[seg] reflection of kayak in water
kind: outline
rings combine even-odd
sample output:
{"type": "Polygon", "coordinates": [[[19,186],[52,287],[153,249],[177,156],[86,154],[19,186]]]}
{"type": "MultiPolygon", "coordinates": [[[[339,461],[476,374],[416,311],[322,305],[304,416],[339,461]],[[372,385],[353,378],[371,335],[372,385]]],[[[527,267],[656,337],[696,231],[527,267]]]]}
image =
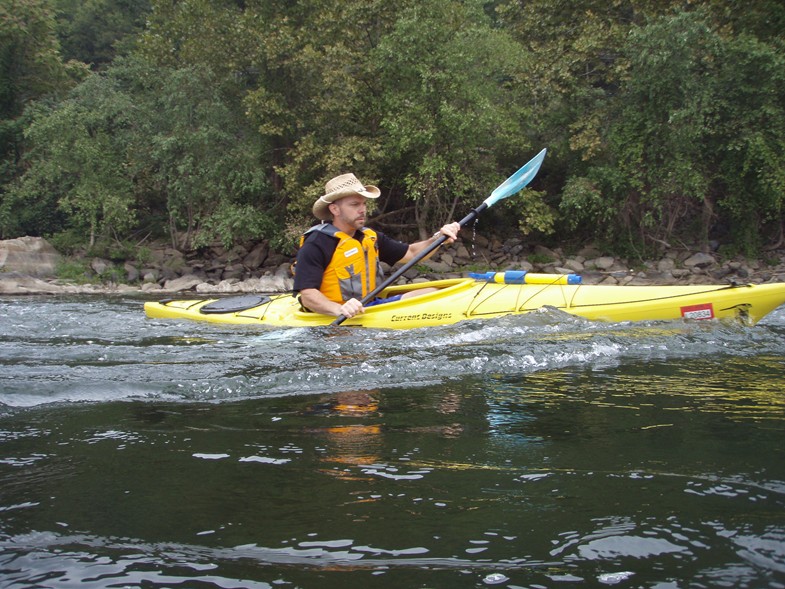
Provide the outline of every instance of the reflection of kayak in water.
{"type": "MultiPolygon", "coordinates": [[[[439,290],[427,294],[369,307],[360,315],[344,321],[343,325],[379,328],[405,329],[452,324],[460,321],[523,314],[545,307],[550,307],[591,320],[616,322],[627,321],[690,319],[737,319],[750,326],[785,302],[785,283],[754,285],[607,286],[603,285],[582,285],[578,276],[572,279],[559,275],[529,275],[534,283],[504,283],[502,273],[490,274],[481,278],[460,278],[388,287],[379,296],[384,298],[416,289],[434,287],[439,290]]],[[[217,299],[166,300],[145,303],[145,312],[150,318],[185,319],[225,323],[262,325],[273,327],[300,327],[329,325],[335,317],[305,311],[291,294],[272,295],[246,295],[217,299]]]]}

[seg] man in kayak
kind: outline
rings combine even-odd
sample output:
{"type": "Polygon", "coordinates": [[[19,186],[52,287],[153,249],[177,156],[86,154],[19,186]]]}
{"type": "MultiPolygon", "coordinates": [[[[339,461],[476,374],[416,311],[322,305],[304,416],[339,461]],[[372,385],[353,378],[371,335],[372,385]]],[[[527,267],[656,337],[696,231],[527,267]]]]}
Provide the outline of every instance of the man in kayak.
{"type": "MultiPolygon", "coordinates": [[[[350,318],[365,311],[360,299],[377,287],[377,280],[383,280],[380,261],[390,265],[411,260],[443,234],[448,244],[456,240],[461,226],[456,222],[446,224],[429,239],[411,244],[407,244],[365,227],[366,215],[366,200],[379,198],[381,192],[376,186],[362,184],[353,174],[345,174],[332,179],[326,183],[325,192],[313,205],[313,214],[324,223],[313,227],[303,236],[295,267],[294,290],[299,296],[303,306],[314,312],[350,318]]],[[[372,301],[368,306],[430,292],[431,289],[421,289],[388,299],[372,301]]]]}

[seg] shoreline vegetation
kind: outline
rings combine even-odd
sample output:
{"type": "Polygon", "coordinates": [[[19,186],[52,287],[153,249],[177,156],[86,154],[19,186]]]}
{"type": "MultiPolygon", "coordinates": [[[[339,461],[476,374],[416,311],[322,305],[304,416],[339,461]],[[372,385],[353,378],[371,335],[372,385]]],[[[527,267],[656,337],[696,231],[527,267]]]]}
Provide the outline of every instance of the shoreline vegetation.
{"type": "MultiPolygon", "coordinates": [[[[183,253],[161,243],[145,249],[144,259],[117,262],[97,257],[65,257],[42,238],[24,237],[0,242],[0,295],[53,294],[144,294],[212,296],[254,292],[281,293],[292,291],[292,256],[270,251],[266,241],[228,249],[216,244],[198,251],[183,253]]],[[[772,251],[767,258],[751,260],[736,256],[726,258],[715,252],[705,252],[687,247],[665,250],[659,258],[641,262],[608,255],[591,245],[574,252],[529,245],[520,239],[512,238],[505,241],[476,234],[443,248],[401,277],[401,283],[467,276],[469,272],[520,270],[542,273],[581,275],[584,284],[648,285],[663,284],[713,284],[785,282],[785,250],[772,251]]]]}
{"type": "MultiPolygon", "coordinates": [[[[521,194],[483,215],[482,231],[566,249],[547,262],[528,243],[509,245],[505,239],[487,255],[454,260],[449,271],[463,272],[463,265],[499,269],[522,262],[546,266],[584,265],[611,252],[631,259],[597,269],[599,279],[624,280],[641,273],[668,275],[658,267],[672,245],[676,270],[694,253],[712,253],[711,242],[724,244],[713,253],[721,267],[699,261],[698,269],[729,274],[757,270],[731,252],[765,260],[766,248],[785,244],[785,3],[773,0],[728,3],[706,0],[649,2],[580,0],[345,2],[236,2],[145,0],[12,0],[0,4],[3,29],[0,96],[0,239],[47,235],[62,254],[82,248],[124,261],[159,238],[184,251],[224,244],[270,243],[285,253],[313,220],[312,207],[330,178],[349,172],[382,192],[370,222],[387,234],[408,233],[403,241],[425,239],[436,226],[467,214],[481,196],[539,151],[548,149],[542,169],[521,194]],[[577,249],[591,242],[605,251],[585,255],[577,249]]],[[[186,254],[197,278],[205,271],[205,283],[247,279],[256,269],[217,279],[186,254]]],[[[122,265],[108,270],[116,283],[128,281],[122,265]]],[[[151,261],[135,259],[139,271],[151,261]]]]}

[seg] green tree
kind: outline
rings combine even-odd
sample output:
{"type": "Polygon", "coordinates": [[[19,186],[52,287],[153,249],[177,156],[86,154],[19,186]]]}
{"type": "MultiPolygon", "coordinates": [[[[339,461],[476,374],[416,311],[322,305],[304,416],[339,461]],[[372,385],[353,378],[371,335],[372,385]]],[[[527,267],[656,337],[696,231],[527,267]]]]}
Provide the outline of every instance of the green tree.
{"type": "Polygon", "coordinates": [[[305,2],[257,2],[248,4],[243,17],[243,28],[251,34],[252,69],[259,74],[244,101],[250,121],[271,146],[272,177],[276,187],[289,202],[296,226],[307,226],[305,219],[311,220],[310,207],[329,177],[351,170],[370,183],[376,181],[385,156],[379,132],[379,97],[383,89],[379,88],[369,58],[401,4],[380,1],[339,3],[322,0],[310,0],[305,2]]]}
{"type": "MultiPolygon", "coordinates": [[[[695,215],[706,191],[706,173],[702,170],[707,134],[715,116],[714,91],[706,82],[711,80],[711,64],[717,52],[718,37],[712,33],[704,22],[697,22],[689,12],[659,19],[652,24],[631,30],[629,40],[620,50],[626,65],[624,79],[620,79],[617,95],[601,109],[606,126],[595,130],[596,144],[594,157],[589,166],[588,182],[576,175],[571,179],[564,194],[563,207],[574,222],[586,221],[609,236],[622,227],[626,241],[640,244],[668,239],[685,214],[695,215]]],[[[706,201],[707,212],[711,205],[706,201]]]]}
{"type": "Polygon", "coordinates": [[[50,233],[70,226],[97,238],[165,225],[176,246],[277,236],[285,223],[302,228],[311,220],[310,207],[329,177],[349,170],[384,189],[375,221],[388,231],[417,229],[422,237],[437,223],[456,216],[541,147],[549,147],[549,157],[536,182],[538,188],[488,213],[506,227],[547,233],[559,222],[559,239],[596,237],[648,246],[690,235],[706,240],[725,228],[743,248],[782,238],[783,152],[783,5],[775,0],[622,0],[607,2],[600,0],[405,0],[393,3],[382,0],[181,0],[142,0],[10,0],[0,6],[0,230],[4,235],[50,233]],[[68,55],[96,65],[98,73],[67,95],[85,64],[63,64],[57,32],[68,55]]]}
{"type": "Polygon", "coordinates": [[[603,135],[604,159],[596,159],[585,178],[575,177],[567,184],[563,206],[577,222],[583,221],[610,231],[621,227],[631,243],[666,243],[673,236],[694,235],[705,245],[719,219],[726,217],[738,245],[753,251],[757,248],[761,221],[781,218],[785,171],[785,94],[783,56],[776,48],[748,36],[725,36],[715,28],[705,12],[697,11],[659,18],[631,33],[623,51],[629,62],[629,71],[610,110],[610,121],[603,135]]]}
{"type": "Polygon", "coordinates": [[[536,110],[539,136],[553,150],[549,157],[551,169],[556,159],[562,166],[573,159],[573,151],[578,155],[577,161],[593,158],[601,144],[600,133],[605,123],[603,112],[606,104],[613,98],[625,70],[625,64],[620,50],[629,31],[649,15],[667,10],[679,2],[664,2],[657,0],[532,0],[525,2],[501,1],[496,8],[500,25],[530,53],[527,75],[531,85],[533,106],[536,110]]]}
{"type": "Polygon", "coordinates": [[[21,211],[23,220],[32,210],[40,229],[54,232],[65,227],[59,226],[65,216],[67,225],[88,235],[90,245],[94,244],[97,236],[107,236],[123,232],[131,226],[134,220],[133,206],[134,202],[133,187],[130,177],[126,174],[129,133],[134,109],[133,102],[115,86],[114,80],[93,74],[72,92],[69,98],[54,105],[39,104],[33,111],[32,121],[26,132],[29,149],[26,158],[30,166],[16,187],[9,192],[8,204],[21,211]]]}
{"type": "Polygon", "coordinates": [[[244,14],[245,28],[258,36],[253,64],[260,77],[244,101],[252,121],[274,147],[274,168],[294,215],[308,218],[310,206],[330,176],[351,170],[369,182],[381,183],[386,197],[375,221],[396,229],[414,225],[423,236],[434,224],[452,216],[466,197],[488,189],[489,178],[499,179],[532,150],[527,136],[529,114],[525,80],[526,57],[505,33],[495,29],[481,2],[455,1],[340,3],[313,0],[309,2],[267,4],[266,10],[248,4],[244,14]],[[414,211],[414,224],[410,214],[399,215],[396,211],[414,211]]]}
{"type": "Polygon", "coordinates": [[[19,230],[36,233],[35,223],[27,227],[22,226],[7,202],[6,187],[22,172],[21,159],[24,152],[24,133],[28,120],[24,115],[24,108],[34,100],[62,95],[79,79],[87,73],[76,63],[63,63],[60,56],[53,11],[47,0],[6,0],[0,4],[0,235],[6,237],[16,235],[19,230]]]}
{"type": "MultiPolygon", "coordinates": [[[[272,204],[262,157],[263,144],[257,136],[247,133],[242,120],[226,103],[214,75],[207,68],[185,67],[178,69],[159,68],[147,96],[148,119],[146,132],[142,134],[147,143],[146,160],[139,159],[148,170],[147,176],[150,192],[164,197],[174,246],[186,248],[220,238],[228,245],[236,240],[270,237],[281,224],[274,221],[275,208],[272,204]]],[[[145,149],[137,140],[137,150],[145,149]]]]}
{"type": "MultiPolygon", "coordinates": [[[[526,55],[507,34],[495,27],[482,2],[431,0],[424,2],[334,2],[322,0],[299,2],[244,2],[193,0],[182,3],[154,1],[150,25],[139,45],[144,58],[165,67],[206,67],[214,72],[216,85],[233,86],[251,124],[269,148],[266,164],[272,187],[286,203],[301,228],[310,217],[310,207],[330,176],[352,170],[367,181],[381,183],[387,197],[377,219],[394,228],[415,225],[423,236],[433,224],[452,216],[470,194],[475,205],[478,193],[489,190],[489,179],[501,179],[533,151],[528,136],[532,126],[526,55]]],[[[548,208],[528,206],[529,215],[544,229],[551,223],[548,208]]]]}
{"type": "Polygon", "coordinates": [[[418,3],[400,13],[390,33],[384,36],[373,55],[379,87],[383,141],[391,160],[388,167],[402,171],[406,197],[414,202],[414,213],[421,237],[427,236],[429,228],[454,217],[460,202],[476,204],[478,196],[489,190],[489,179],[500,177],[500,168],[507,162],[520,163],[521,155],[531,153],[532,118],[529,88],[525,82],[530,61],[527,54],[504,32],[494,27],[481,2],[446,2],[431,0],[418,3]]]}
{"type": "Polygon", "coordinates": [[[733,241],[750,254],[757,253],[761,246],[780,247],[785,241],[785,56],[782,44],[775,41],[767,43],[747,35],[741,35],[723,47],[717,81],[717,109],[721,115],[712,152],[711,168],[714,179],[708,192],[728,214],[733,241]]]}
{"type": "Polygon", "coordinates": [[[248,121],[244,96],[258,86],[262,74],[254,62],[260,33],[254,29],[254,10],[243,11],[243,2],[203,0],[176,3],[153,0],[149,25],[137,44],[136,57],[147,69],[130,76],[144,82],[151,120],[147,137],[152,148],[148,155],[152,158],[149,173],[143,175],[148,192],[162,196],[173,244],[183,247],[203,244],[217,237],[227,244],[237,240],[264,237],[278,239],[282,228],[283,205],[271,186],[274,151],[267,137],[256,132],[248,121]]]}
{"type": "Polygon", "coordinates": [[[705,0],[695,3],[695,9],[704,11],[726,36],[751,36],[766,43],[782,43],[785,29],[785,6],[780,0],[705,0]]]}
{"type": "Polygon", "coordinates": [[[78,73],[78,67],[64,64],[60,56],[59,45],[55,32],[54,14],[46,0],[7,0],[0,5],[0,99],[0,119],[7,120],[20,116],[24,108],[31,100],[67,89],[74,73],[78,73]]]}
{"type": "Polygon", "coordinates": [[[150,0],[51,0],[57,15],[57,32],[60,42],[64,59],[81,61],[96,68],[104,67],[113,61],[118,51],[128,52],[136,36],[143,30],[146,17],[150,10],[150,0]]]}
{"type": "MultiPolygon", "coordinates": [[[[265,204],[266,186],[265,171],[260,161],[261,146],[257,136],[245,132],[241,117],[228,107],[212,74],[205,68],[179,68],[153,67],[134,59],[123,59],[102,73],[93,74],[72,92],[68,99],[54,105],[37,105],[27,136],[31,146],[27,159],[29,167],[8,201],[20,210],[34,210],[58,219],[63,228],[82,229],[92,243],[101,238],[121,240],[141,222],[142,228],[159,216],[165,217],[174,246],[186,248],[218,238],[228,245],[237,240],[275,236],[277,225],[273,220],[274,207],[265,204]]],[[[45,227],[53,233],[56,223],[47,222],[45,227]]]]}

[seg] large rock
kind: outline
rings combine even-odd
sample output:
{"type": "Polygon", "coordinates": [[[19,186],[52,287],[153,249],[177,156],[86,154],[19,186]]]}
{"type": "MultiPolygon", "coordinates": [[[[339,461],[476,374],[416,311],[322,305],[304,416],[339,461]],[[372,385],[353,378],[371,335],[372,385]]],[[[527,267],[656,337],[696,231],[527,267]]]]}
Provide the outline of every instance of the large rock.
{"type": "Polygon", "coordinates": [[[192,274],[189,274],[175,279],[167,280],[164,285],[164,290],[177,292],[186,290],[190,290],[194,288],[203,281],[201,278],[192,274]]]}
{"type": "Polygon", "coordinates": [[[439,273],[448,272],[451,270],[451,266],[443,262],[430,260],[426,260],[420,263],[431,271],[439,273]]]}
{"type": "Polygon", "coordinates": [[[32,276],[16,273],[5,273],[0,275],[0,294],[16,295],[29,294],[93,294],[109,292],[128,292],[136,289],[126,285],[117,285],[112,287],[91,285],[78,285],[67,283],[60,283],[56,281],[44,280],[32,276]]]}
{"type": "Polygon", "coordinates": [[[254,247],[247,256],[243,257],[243,265],[252,270],[260,268],[268,257],[269,249],[267,242],[261,242],[254,247]]]}
{"type": "Polygon", "coordinates": [[[616,261],[615,258],[608,256],[602,256],[586,263],[586,266],[593,267],[599,270],[603,271],[607,271],[611,269],[614,265],[616,261]]]}
{"type": "Polygon", "coordinates": [[[560,258],[559,254],[552,250],[544,246],[540,245],[536,245],[534,249],[535,254],[542,256],[548,259],[553,262],[559,262],[560,258]]]}
{"type": "Polygon", "coordinates": [[[663,258],[657,262],[657,270],[662,273],[670,273],[674,270],[675,266],[675,260],[671,258],[663,258]]]}
{"type": "Polygon", "coordinates": [[[62,288],[37,278],[27,275],[14,272],[0,275],[0,294],[19,294],[42,293],[57,293],[62,292],[62,288]]]}
{"type": "Polygon", "coordinates": [[[705,268],[715,264],[716,260],[712,255],[701,252],[697,252],[682,262],[686,268],[705,268]]]}
{"type": "Polygon", "coordinates": [[[36,277],[54,277],[56,273],[56,268],[61,256],[47,241],[39,237],[21,237],[14,239],[0,241],[0,272],[13,272],[36,277]]]}

